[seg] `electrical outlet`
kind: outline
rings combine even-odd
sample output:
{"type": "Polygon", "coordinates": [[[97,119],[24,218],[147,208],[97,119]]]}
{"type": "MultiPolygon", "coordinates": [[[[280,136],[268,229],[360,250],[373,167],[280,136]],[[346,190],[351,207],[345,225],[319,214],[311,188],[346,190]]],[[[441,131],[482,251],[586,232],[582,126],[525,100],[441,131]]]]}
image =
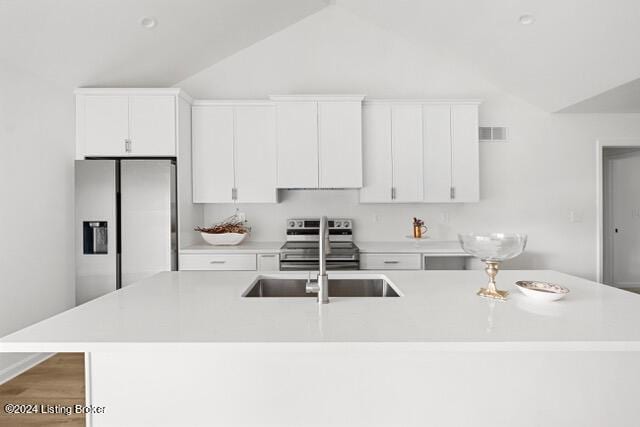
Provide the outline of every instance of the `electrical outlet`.
{"type": "Polygon", "coordinates": [[[640,218],[640,208],[636,208],[632,209],[632,217],[639,218],[640,218]]]}
{"type": "Polygon", "coordinates": [[[448,224],[450,219],[449,213],[447,212],[442,212],[440,217],[441,223],[446,224],[448,224]]]}
{"type": "Polygon", "coordinates": [[[382,217],[380,215],[376,214],[374,214],[373,219],[374,223],[380,223],[382,221],[382,217]]]}
{"type": "Polygon", "coordinates": [[[582,213],[578,212],[572,210],[572,211],[569,212],[569,221],[572,223],[578,223],[582,222],[583,218],[583,217],[582,213]]]}

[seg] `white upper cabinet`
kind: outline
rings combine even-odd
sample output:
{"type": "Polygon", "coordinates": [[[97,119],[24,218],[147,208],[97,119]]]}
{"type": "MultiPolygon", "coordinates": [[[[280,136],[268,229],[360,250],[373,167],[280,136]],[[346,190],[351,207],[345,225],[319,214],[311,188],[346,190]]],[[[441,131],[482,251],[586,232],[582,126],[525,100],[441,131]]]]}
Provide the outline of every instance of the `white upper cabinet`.
{"type": "Polygon", "coordinates": [[[423,119],[425,135],[424,143],[425,147],[424,156],[425,202],[479,202],[479,156],[478,133],[478,103],[465,104],[423,105],[423,119]]]}
{"type": "Polygon", "coordinates": [[[288,101],[276,103],[277,158],[277,187],[282,188],[315,188],[319,187],[318,164],[318,117],[317,102],[306,102],[288,101]]]}
{"type": "Polygon", "coordinates": [[[364,185],[360,192],[360,201],[364,203],[404,203],[421,202],[423,198],[423,174],[422,155],[423,149],[422,112],[421,105],[377,102],[363,106],[364,185]]]}
{"type": "Polygon", "coordinates": [[[362,188],[362,109],[361,101],[351,102],[337,101],[339,102],[322,102],[318,103],[319,184],[319,188],[362,188]]]}
{"type": "Polygon", "coordinates": [[[174,96],[156,95],[142,96],[138,95],[129,97],[129,113],[130,155],[137,156],[160,156],[175,155],[176,149],[176,117],[175,108],[176,102],[174,96]]]}
{"type": "Polygon", "coordinates": [[[458,202],[476,202],[480,200],[479,181],[479,151],[478,128],[478,105],[451,105],[451,155],[452,159],[451,184],[451,201],[458,202]]]}
{"type": "Polygon", "coordinates": [[[419,202],[423,200],[423,168],[422,161],[423,145],[422,122],[422,109],[420,105],[393,105],[392,110],[392,147],[393,169],[393,201],[402,203],[419,202]]]}
{"type": "Polygon", "coordinates": [[[273,106],[267,102],[203,101],[194,103],[192,116],[193,178],[193,202],[198,203],[273,203],[277,202],[276,177],[275,114],[273,106]]]}
{"type": "Polygon", "coordinates": [[[238,202],[267,203],[277,203],[276,176],[276,150],[275,127],[275,108],[271,106],[236,106],[235,111],[235,176],[236,198],[238,202]]]}
{"type": "Polygon", "coordinates": [[[479,201],[478,101],[373,101],[365,103],[363,110],[364,185],[360,193],[360,201],[364,203],[403,203],[424,202],[439,203],[479,201]]]}
{"type": "Polygon", "coordinates": [[[125,144],[128,139],[129,133],[128,96],[106,96],[85,96],[76,100],[79,104],[78,125],[78,130],[82,132],[82,139],[84,143],[84,151],[93,156],[120,156],[125,154],[125,144]]]}
{"type": "Polygon", "coordinates": [[[271,96],[276,105],[277,163],[277,187],[282,188],[360,188],[362,184],[362,96],[358,95],[335,96],[271,96]]]}
{"type": "Polygon", "coordinates": [[[451,158],[451,108],[449,104],[443,105],[424,105],[423,110],[424,150],[424,201],[438,203],[451,201],[451,169],[452,165],[451,158]]]}
{"type": "Polygon", "coordinates": [[[193,203],[224,203],[234,201],[234,177],[234,108],[230,106],[205,106],[193,105],[192,110],[192,147],[193,203]]]}
{"type": "Polygon", "coordinates": [[[393,168],[392,163],[391,109],[390,105],[371,104],[373,105],[364,104],[363,109],[363,187],[360,191],[360,202],[387,203],[392,201],[393,182],[392,175],[393,168]]]}
{"type": "Polygon", "coordinates": [[[77,142],[76,157],[80,159],[86,157],[124,157],[131,156],[144,157],[175,156],[177,140],[177,118],[176,107],[179,96],[187,97],[178,89],[120,89],[101,88],[97,89],[76,89],[76,134],[77,142]]]}

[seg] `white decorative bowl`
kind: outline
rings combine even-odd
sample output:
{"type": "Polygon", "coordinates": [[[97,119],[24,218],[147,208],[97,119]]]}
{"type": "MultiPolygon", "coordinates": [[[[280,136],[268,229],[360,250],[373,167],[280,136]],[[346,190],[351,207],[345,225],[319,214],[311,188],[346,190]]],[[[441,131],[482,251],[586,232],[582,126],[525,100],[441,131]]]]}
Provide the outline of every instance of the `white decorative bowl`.
{"type": "Polygon", "coordinates": [[[553,283],[530,281],[517,281],[515,284],[522,293],[529,297],[543,301],[555,301],[564,297],[570,290],[560,285],[551,284],[553,283]]]}
{"type": "Polygon", "coordinates": [[[201,232],[202,237],[208,244],[218,246],[238,245],[247,238],[248,233],[221,233],[217,234],[201,232]]]}

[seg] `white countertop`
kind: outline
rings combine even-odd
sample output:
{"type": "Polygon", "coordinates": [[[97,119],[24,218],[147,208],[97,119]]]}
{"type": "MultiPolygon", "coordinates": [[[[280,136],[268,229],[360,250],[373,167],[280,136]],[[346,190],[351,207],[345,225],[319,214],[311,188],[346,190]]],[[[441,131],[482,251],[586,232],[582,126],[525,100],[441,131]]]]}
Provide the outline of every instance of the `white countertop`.
{"type": "Polygon", "coordinates": [[[407,239],[406,241],[390,242],[358,242],[356,243],[362,253],[416,253],[435,254],[463,256],[471,256],[463,251],[458,241],[441,241],[426,239],[417,240],[407,239]]]}
{"type": "Polygon", "coordinates": [[[255,242],[250,240],[239,245],[231,246],[232,245],[224,246],[215,246],[205,243],[189,246],[180,250],[180,254],[195,254],[218,253],[279,253],[284,243],[282,242],[255,242]]]}
{"type": "MultiPolygon", "coordinates": [[[[470,256],[461,249],[460,244],[456,241],[439,241],[427,239],[419,240],[413,240],[407,239],[406,241],[388,242],[355,242],[362,253],[419,253],[443,255],[470,256]]],[[[204,243],[190,246],[179,250],[181,254],[227,253],[278,253],[285,242],[255,242],[250,240],[236,246],[214,246],[204,243]]]]}
{"type": "MultiPolygon", "coordinates": [[[[97,299],[0,339],[0,352],[104,351],[152,349],[184,349],[191,346],[269,343],[280,345],[284,343],[332,343],[343,345],[389,345],[419,346],[436,350],[472,349],[483,350],[559,349],[564,350],[640,350],[640,296],[558,272],[505,270],[498,275],[499,287],[511,291],[510,301],[500,302],[479,298],[474,292],[487,281],[483,271],[406,271],[329,273],[333,276],[384,274],[405,295],[397,298],[332,298],[329,304],[320,306],[311,298],[241,298],[242,294],[259,274],[255,272],[227,272],[193,271],[163,273],[97,299]],[[550,303],[539,303],[526,298],[513,285],[515,280],[531,279],[555,282],[570,288],[571,292],[564,300],[550,303]]],[[[307,277],[304,273],[272,273],[279,276],[307,277]]]]}

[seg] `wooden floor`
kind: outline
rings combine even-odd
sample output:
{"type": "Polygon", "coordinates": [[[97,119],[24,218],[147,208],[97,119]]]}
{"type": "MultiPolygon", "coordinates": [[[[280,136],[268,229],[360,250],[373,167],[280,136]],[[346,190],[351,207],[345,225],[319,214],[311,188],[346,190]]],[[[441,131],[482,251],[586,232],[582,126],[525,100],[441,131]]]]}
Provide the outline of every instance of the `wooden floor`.
{"type": "Polygon", "coordinates": [[[49,405],[53,407],[69,407],[77,404],[84,405],[85,401],[84,353],[58,353],[45,361],[0,386],[0,426],[85,426],[85,418],[84,414],[44,414],[40,413],[25,415],[9,415],[4,411],[5,404],[49,405]]]}

